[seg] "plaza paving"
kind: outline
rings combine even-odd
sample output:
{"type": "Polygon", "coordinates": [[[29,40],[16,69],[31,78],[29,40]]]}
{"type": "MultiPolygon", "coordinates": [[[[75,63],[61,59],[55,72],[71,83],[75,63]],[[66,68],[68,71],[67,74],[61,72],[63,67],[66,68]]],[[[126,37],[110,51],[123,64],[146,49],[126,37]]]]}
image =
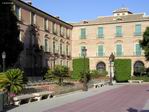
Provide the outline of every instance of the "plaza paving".
{"type": "Polygon", "coordinates": [[[51,99],[45,100],[40,101],[22,105],[9,111],[10,112],[149,112],[149,84],[139,84],[135,85],[119,85],[109,86],[105,86],[101,88],[93,89],[88,89],[90,90],[86,92],[80,91],[59,96],[56,97],[51,99]]]}

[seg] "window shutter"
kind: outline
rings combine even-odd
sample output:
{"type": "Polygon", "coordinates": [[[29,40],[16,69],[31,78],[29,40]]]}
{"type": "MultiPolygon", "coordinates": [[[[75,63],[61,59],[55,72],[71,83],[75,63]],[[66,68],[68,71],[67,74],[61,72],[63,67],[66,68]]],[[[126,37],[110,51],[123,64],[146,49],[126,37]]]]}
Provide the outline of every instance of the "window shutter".
{"type": "Polygon", "coordinates": [[[81,37],[80,35],[81,39],[85,39],[86,37],[86,29],[85,28],[81,28],[81,37]]]}
{"type": "Polygon", "coordinates": [[[141,48],[139,44],[136,44],[136,54],[137,56],[141,55],[141,48]]]}
{"type": "Polygon", "coordinates": [[[103,27],[98,27],[98,36],[99,38],[103,38],[103,27]]]}
{"type": "Polygon", "coordinates": [[[121,56],[122,54],[122,45],[118,44],[116,47],[116,52],[117,56],[121,56]]]}
{"type": "Polygon", "coordinates": [[[98,48],[98,56],[103,56],[103,45],[99,45],[98,48]]]}

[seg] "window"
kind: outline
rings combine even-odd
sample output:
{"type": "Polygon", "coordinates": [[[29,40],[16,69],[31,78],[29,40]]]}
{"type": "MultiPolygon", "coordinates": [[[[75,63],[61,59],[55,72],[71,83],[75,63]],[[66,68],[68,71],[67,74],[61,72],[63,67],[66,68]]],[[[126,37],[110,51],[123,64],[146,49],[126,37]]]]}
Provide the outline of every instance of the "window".
{"type": "Polygon", "coordinates": [[[116,56],[122,56],[122,45],[121,44],[117,44],[116,47],[116,56]]]}
{"type": "Polygon", "coordinates": [[[105,71],[106,69],[106,64],[104,62],[100,62],[96,65],[96,69],[99,71],[105,71]]]}
{"type": "Polygon", "coordinates": [[[136,24],[135,27],[135,31],[134,35],[137,36],[141,36],[141,24],[136,24]]]}
{"type": "Polygon", "coordinates": [[[53,25],[53,33],[56,34],[57,34],[57,24],[55,22],[53,25]]]}
{"type": "Polygon", "coordinates": [[[44,48],[45,52],[49,52],[49,48],[48,50],[49,46],[48,44],[48,40],[49,39],[45,38],[44,43],[44,48]]]}
{"type": "Polygon", "coordinates": [[[21,20],[21,8],[20,7],[16,5],[15,8],[15,12],[18,19],[21,20]]]}
{"type": "Polygon", "coordinates": [[[98,27],[98,36],[99,38],[103,38],[104,36],[103,31],[103,27],[98,27]]]}
{"type": "Polygon", "coordinates": [[[47,32],[48,30],[48,19],[44,19],[44,28],[47,32]]]}
{"type": "Polygon", "coordinates": [[[62,42],[60,42],[60,54],[62,54],[63,49],[62,42]]]}
{"type": "Polygon", "coordinates": [[[137,76],[143,74],[140,72],[144,72],[144,63],[141,61],[136,61],[134,65],[134,75],[137,76]]]}
{"type": "Polygon", "coordinates": [[[70,29],[67,29],[66,32],[67,34],[66,35],[68,39],[70,36],[70,29]]]}
{"type": "Polygon", "coordinates": [[[140,56],[141,54],[141,49],[140,44],[136,44],[135,47],[135,54],[136,56],[140,56]]]}
{"type": "Polygon", "coordinates": [[[31,24],[36,24],[36,17],[35,13],[31,12],[31,24]]]}
{"type": "Polygon", "coordinates": [[[80,31],[81,35],[80,33],[80,39],[86,39],[86,29],[85,28],[81,28],[81,33],[80,31]]]}
{"type": "Polygon", "coordinates": [[[64,27],[61,26],[60,28],[60,32],[61,36],[64,36],[64,27]]]}
{"type": "Polygon", "coordinates": [[[55,53],[55,41],[53,41],[53,53],[55,53]]]}
{"type": "Polygon", "coordinates": [[[98,56],[102,56],[100,57],[104,56],[103,47],[103,45],[99,45],[98,48],[98,56]]]}
{"type": "Polygon", "coordinates": [[[116,26],[116,37],[121,37],[122,35],[122,27],[120,26],[116,26]]]}
{"type": "Polygon", "coordinates": [[[69,50],[68,45],[67,43],[66,48],[66,54],[67,56],[69,51],[67,50],[69,50]]]}
{"type": "Polygon", "coordinates": [[[80,53],[81,51],[80,56],[83,57],[83,49],[87,47],[84,46],[81,46],[80,53]]]}
{"type": "Polygon", "coordinates": [[[62,35],[66,36],[66,28],[63,28],[64,33],[63,31],[64,34],[62,35]]]}

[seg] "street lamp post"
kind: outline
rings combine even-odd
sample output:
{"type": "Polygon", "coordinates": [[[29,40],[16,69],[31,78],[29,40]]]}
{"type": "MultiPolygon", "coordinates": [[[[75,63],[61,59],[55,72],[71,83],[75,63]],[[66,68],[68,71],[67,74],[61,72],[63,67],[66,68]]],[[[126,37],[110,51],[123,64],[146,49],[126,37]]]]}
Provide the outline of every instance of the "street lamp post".
{"type": "Polygon", "coordinates": [[[113,85],[112,80],[112,69],[111,71],[112,66],[112,62],[114,62],[115,57],[113,53],[112,52],[109,58],[110,66],[110,85],[113,85]]]}
{"type": "Polygon", "coordinates": [[[82,49],[82,53],[84,60],[83,64],[84,62],[83,67],[83,76],[84,74],[83,81],[83,90],[86,91],[88,90],[87,83],[87,81],[85,71],[85,60],[86,56],[87,52],[86,54],[87,50],[85,47],[82,49]]]}
{"type": "Polygon", "coordinates": [[[4,50],[2,53],[3,66],[3,72],[5,72],[5,64],[6,54],[4,50]]]}

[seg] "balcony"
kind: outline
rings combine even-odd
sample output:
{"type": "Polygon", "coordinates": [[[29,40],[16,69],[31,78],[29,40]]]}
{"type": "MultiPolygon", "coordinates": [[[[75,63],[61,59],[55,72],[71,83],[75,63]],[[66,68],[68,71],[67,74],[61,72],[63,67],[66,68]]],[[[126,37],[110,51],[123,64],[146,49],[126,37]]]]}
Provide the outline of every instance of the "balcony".
{"type": "Polygon", "coordinates": [[[67,52],[66,54],[68,58],[71,58],[71,52],[67,52]]]}
{"type": "Polygon", "coordinates": [[[61,51],[60,53],[62,57],[64,57],[66,53],[64,52],[66,51],[61,51]]]}
{"type": "Polygon", "coordinates": [[[115,56],[119,57],[124,56],[124,53],[122,52],[115,52],[115,54],[114,52],[115,56]]]}
{"type": "Polygon", "coordinates": [[[96,56],[100,57],[104,57],[105,55],[105,53],[103,52],[98,52],[97,51],[96,56]]]}
{"type": "Polygon", "coordinates": [[[122,37],[123,36],[122,33],[117,33],[116,32],[115,37],[122,37]]]}
{"type": "Polygon", "coordinates": [[[134,36],[141,36],[143,34],[140,32],[134,32],[134,36]]]}
{"type": "Polygon", "coordinates": [[[52,52],[50,51],[44,51],[44,53],[48,55],[52,55],[52,52]]]}
{"type": "Polygon", "coordinates": [[[97,37],[100,38],[104,38],[104,34],[98,34],[97,37]]]}
{"type": "Polygon", "coordinates": [[[137,51],[133,53],[135,57],[136,56],[142,56],[143,54],[143,52],[139,51],[137,51]]]}
{"type": "Polygon", "coordinates": [[[86,39],[86,35],[80,35],[80,39],[86,39]]]}
{"type": "Polygon", "coordinates": [[[53,54],[55,55],[59,55],[59,50],[53,50],[53,54]]]}

